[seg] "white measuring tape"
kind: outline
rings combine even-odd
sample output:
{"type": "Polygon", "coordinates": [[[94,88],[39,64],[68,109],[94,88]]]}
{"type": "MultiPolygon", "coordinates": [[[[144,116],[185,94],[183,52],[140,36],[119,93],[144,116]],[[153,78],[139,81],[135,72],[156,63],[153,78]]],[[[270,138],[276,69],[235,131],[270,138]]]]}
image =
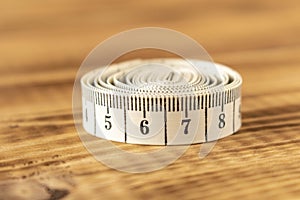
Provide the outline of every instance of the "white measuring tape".
{"type": "Polygon", "coordinates": [[[176,145],[198,143],[213,141],[232,134],[241,127],[241,117],[240,112],[242,79],[239,74],[226,66],[206,61],[174,59],[150,59],[148,60],[134,60],[111,65],[108,69],[100,68],[86,74],[81,78],[83,119],[83,127],[90,134],[109,140],[128,143],[158,145],[176,145]]]}

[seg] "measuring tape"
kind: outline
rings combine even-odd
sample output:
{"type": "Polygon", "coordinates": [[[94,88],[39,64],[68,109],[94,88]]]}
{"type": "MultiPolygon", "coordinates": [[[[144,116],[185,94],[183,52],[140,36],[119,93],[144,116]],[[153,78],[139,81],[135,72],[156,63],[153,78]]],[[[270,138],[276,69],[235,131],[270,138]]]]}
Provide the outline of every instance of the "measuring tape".
{"type": "Polygon", "coordinates": [[[103,68],[97,69],[87,73],[81,78],[83,121],[83,127],[89,133],[98,137],[113,141],[137,144],[160,145],[183,145],[213,141],[232,134],[241,127],[241,90],[242,78],[238,73],[225,66],[207,61],[175,59],[150,59],[148,60],[134,60],[110,65],[107,69],[103,68]]]}

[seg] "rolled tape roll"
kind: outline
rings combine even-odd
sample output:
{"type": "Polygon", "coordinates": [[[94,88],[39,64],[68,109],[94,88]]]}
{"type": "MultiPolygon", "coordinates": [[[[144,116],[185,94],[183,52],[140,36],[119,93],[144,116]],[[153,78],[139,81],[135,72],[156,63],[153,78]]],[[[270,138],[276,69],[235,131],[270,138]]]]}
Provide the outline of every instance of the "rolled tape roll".
{"type": "Polygon", "coordinates": [[[206,61],[175,59],[151,59],[147,60],[135,60],[114,64],[107,68],[100,68],[87,73],[81,79],[82,94],[83,126],[87,132],[98,137],[113,141],[138,144],[159,145],[183,145],[213,141],[232,134],[241,128],[241,92],[242,78],[237,72],[223,65],[206,61]]]}

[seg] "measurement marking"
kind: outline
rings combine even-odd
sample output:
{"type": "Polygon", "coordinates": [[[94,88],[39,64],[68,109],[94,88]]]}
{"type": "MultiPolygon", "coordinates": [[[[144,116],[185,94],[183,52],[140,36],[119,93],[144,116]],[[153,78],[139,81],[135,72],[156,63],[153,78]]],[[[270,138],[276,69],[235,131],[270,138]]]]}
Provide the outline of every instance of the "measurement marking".
{"type": "Polygon", "coordinates": [[[219,92],[217,94],[217,106],[220,106],[221,105],[220,101],[221,103],[221,96],[219,92]]]}
{"type": "Polygon", "coordinates": [[[93,103],[94,111],[94,134],[96,137],[96,125],[97,121],[96,116],[96,108],[95,110],[96,106],[94,101],[93,103]]]}
{"type": "Polygon", "coordinates": [[[103,98],[101,93],[99,93],[99,100],[101,107],[103,104],[103,98]]]}
{"type": "MultiPolygon", "coordinates": [[[[88,118],[88,113],[87,106],[85,109],[85,121],[88,122],[89,121],[88,118]]],[[[86,106],[86,104],[84,105],[86,106]]]]}
{"type": "Polygon", "coordinates": [[[171,101],[170,103],[171,99],[169,97],[168,99],[168,112],[172,111],[171,110],[171,101]]]}
{"type": "Polygon", "coordinates": [[[231,101],[231,91],[228,91],[227,95],[228,93],[228,97],[227,100],[228,98],[228,103],[232,102],[231,101]]]}
{"type": "Polygon", "coordinates": [[[174,96],[173,99],[173,110],[172,110],[174,113],[175,109],[175,105],[177,102],[174,96]],[[175,102],[176,102],[176,103],[175,104],[175,102]]]}
{"type": "Polygon", "coordinates": [[[165,145],[167,145],[167,116],[166,103],[166,99],[164,99],[164,135],[165,145]]]}
{"type": "Polygon", "coordinates": [[[192,96],[190,96],[189,101],[189,110],[192,110],[192,96]]]}
{"type": "Polygon", "coordinates": [[[116,100],[116,107],[118,110],[119,106],[119,101],[118,96],[115,96],[116,100]]]}
{"type": "Polygon", "coordinates": [[[143,111],[143,118],[146,118],[146,111],[144,106],[143,111]]]}
{"type": "Polygon", "coordinates": [[[113,108],[116,108],[116,97],[117,96],[113,95],[113,108]]]}
{"type": "Polygon", "coordinates": [[[110,106],[109,102],[110,102],[109,96],[110,95],[106,94],[107,104],[108,108],[110,106]]]}
{"type": "Polygon", "coordinates": [[[108,95],[106,94],[105,93],[106,103],[107,108],[109,106],[108,101],[108,95]]]}
{"type": "Polygon", "coordinates": [[[229,104],[230,100],[230,91],[227,91],[227,101],[229,104]]]}
{"type": "Polygon", "coordinates": [[[226,104],[228,104],[229,100],[229,93],[230,92],[226,91],[226,104]]]}
{"type": "Polygon", "coordinates": [[[222,95],[221,98],[222,96],[221,109],[222,113],[224,110],[224,93],[223,91],[221,95],[222,95]]]}
{"type": "Polygon", "coordinates": [[[146,118],[146,108],[145,105],[146,107],[145,102],[145,98],[143,98],[143,117],[146,118]]]}
{"type": "Polygon", "coordinates": [[[154,109],[153,97],[151,97],[151,110],[153,113],[154,109]]]}
{"type": "Polygon", "coordinates": [[[235,130],[235,99],[233,102],[233,133],[235,130]]]}
{"type": "Polygon", "coordinates": [[[217,108],[218,105],[219,93],[217,91],[216,96],[216,100],[215,105],[217,108]]]}
{"type": "Polygon", "coordinates": [[[183,108],[183,97],[181,97],[181,111],[185,110],[183,108]]]}
{"type": "Polygon", "coordinates": [[[186,119],[188,116],[188,102],[187,101],[188,99],[186,95],[185,102],[185,115],[186,119]]]}
{"type": "Polygon", "coordinates": [[[97,96],[95,92],[93,94],[93,99],[95,104],[97,104],[97,96]]]}
{"type": "Polygon", "coordinates": [[[110,101],[109,94],[106,94],[107,104],[108,107],[110,107],[110,101]]]}
{"type": "Polygon", "coordinates": [[[163,107],[162,103],[163,104],[162,102],[162,98],[160,98],[159,105],[160,110],[158,111],[162,111],[162,105],[163,107]]]}
{"type": "Polygon", "coordinates": [[[122,98],[123,97],[119,96],[119,100],[120,104],[119,105],[121,110],[122,108],[122,98]]]}
{"type": "Polygon", "coordinates": [[[126,144],[127,142],[127,127],[126,112],[126,108],[125,97],[123,97],[124,112],[124,138],[125,136],[124,140],[126,144]]]}
{"type": "Polygon", "coordinates": [[[94,93],[94,99],[95,97],[96,106],[98,104],[98,100],[97,93],[94,93]]]}
{"type": "Polygon", "coordinates": [[[206,143],[208,140],[207,125],[207,97],[205,94],[205,139],[206,143]]]}
{"type": "Polygon", "coordinates": [[[109,114],[109,106],[105,107],[107,108],[107,114],[109,114]]]}
{"type": "Polygon", "coordinates": [[[113,108],[113,99],[110,93],[109,96],[109,102],[110,108],[113,108]]]}
{"type": "Polygon", "coordinates": [[[139,111],[141,111],[141,106],[142,102],[141,101],[141,97],[139,97],[138,100],[139,107],[139,111]]]}
{"type": "MultiPolygon", "coordinates": [[[[129,109],[129,97],[127,95],[127,102],[126,100],[127,104],[127,107],[126,108],[129,109]]],[[[125,109],[125,105],[124,108],[125,109]]]]}
{"type": "Polygon", "coordinates": [[[114,107],[113,106],[113,99],[111,94],[109,95],[110,99],[110,108],[114,107]]]}
{"type": "Polygon", "coordinates": [[[99,106],[100,103],[99,102],[99,93],[96,93],[96,102],[99,106]]]}
{"type": "Polygon", "coordinates": [[[106,101],[105,94],[103,94],[103,103],[105,107],[106,105],[106,101]]]}
{"type": "Polygon", "coordinates": [[[147,109],[146,109],[148,113],[150,111],[150,107],[149,102],[150,100],[147,96],[147,109]]]}

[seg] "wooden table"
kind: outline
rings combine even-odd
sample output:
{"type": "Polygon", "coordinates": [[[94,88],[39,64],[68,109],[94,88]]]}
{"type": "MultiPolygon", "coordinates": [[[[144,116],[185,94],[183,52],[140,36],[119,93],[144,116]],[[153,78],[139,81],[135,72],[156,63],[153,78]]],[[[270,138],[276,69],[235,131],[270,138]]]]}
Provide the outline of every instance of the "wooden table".
{"type": "MultiPolygon", "coordinates": [[[[87,2],[82,0],[44,1],[23,1],[12,0],[0,2],[0,94],[1,115],[0,126],[0,199],[171,199],[300,199],[300,139],[299,135],[300,115],[300,55],[300,5],[298,0],[286,0],[246,1],[230,0],[214,2],[207,0],[182,2],[178,0],[170,1],[93,1],[87,2]],[[109,168],[94,159],[83,146],[74,127],[72,112],[72,89],[75,75],[81,63],[90,50],[100,42],[112,35],[128,29],[146,26],[159,26],[174,29],[189,35],[204,46],[216,62],[224,63],[239,71],[243,77],[243,128],[236,134],[218,141],[212,152],[204,159],[199,159],[197,154],[201,145],[192,145],[180,159],[163,169],[151,173],[135,174],[120,172],[109,168]]],[[[141,150],[147,147],[127,144],[121,146],[130,150],[141,150]]],[[[141,52],[135,55],[141,57],[156,57],[162,54],[141,52]]]]}

